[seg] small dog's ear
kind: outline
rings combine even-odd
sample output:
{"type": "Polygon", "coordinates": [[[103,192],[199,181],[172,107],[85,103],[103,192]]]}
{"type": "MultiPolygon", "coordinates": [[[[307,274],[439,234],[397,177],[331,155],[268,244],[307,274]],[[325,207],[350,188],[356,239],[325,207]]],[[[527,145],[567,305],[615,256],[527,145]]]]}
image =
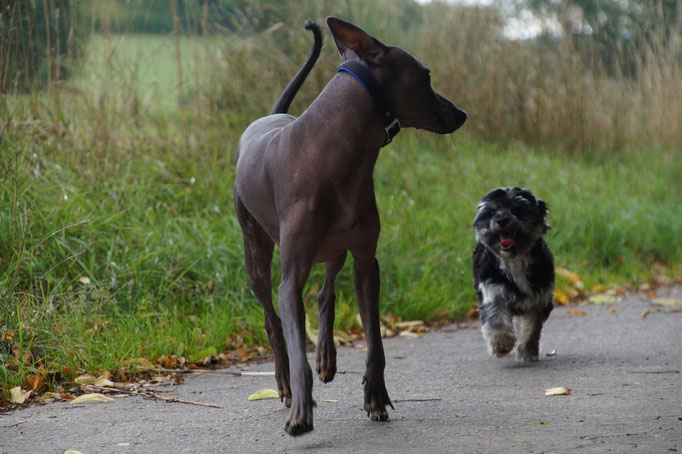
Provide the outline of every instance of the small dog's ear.
{"type": "Polygon", "coordinates": [[[373,37],[354,25],[334,17],[327,17],[327,23],[331,31],[338,49],[344,61],[356,55],[363,60],[369,63],[380,63],[386,51],[386,46],[373,37]]]}
{"type": "Polygon", "coordinates": [[[546,221],[546,217],[548,213],[549,209],[547,203],[540,199],[537,199],[537,208],[543,220],[545,228],[545,231],[549,230],[550,228],[549,224],[546,221]]]}

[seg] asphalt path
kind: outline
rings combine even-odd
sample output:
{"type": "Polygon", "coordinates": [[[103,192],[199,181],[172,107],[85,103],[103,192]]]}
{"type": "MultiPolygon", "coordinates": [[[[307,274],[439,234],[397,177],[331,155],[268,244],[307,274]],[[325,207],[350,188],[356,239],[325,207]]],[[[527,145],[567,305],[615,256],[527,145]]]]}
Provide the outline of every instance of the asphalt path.
{"type": "MultiPolygon", "coordinates": [[[[170,389],[164,395],[223,407],[215,408],[153,400],[134,396],[103,403],[74,404],[62,402],[0,414],[0,453],[61,453],[70,449],[85,453],[266,453],[273,452],[346,453],[358,452],[387,453],[507,453],[574,452],[657,453],[682,452],[682,312],[682,285],[658,290],[663,303],[657,306],[644,294],[632,294],[612,304],[595,304],[577,308],[559,307],[552,314],[543,331],[541,361],[535,364],[517,364],[513,356],[499,359],[489,357],[477,324],[451,325],[417,338],[396,337],[385,340],[387,388],[395,406],[387,422],[371,422],[362,410],[363,345],[338,350],[339,373],[331,384],[315,383],[313,393],[317,403],[313,432],[293,439],[283,431],[287,409],[276,399],[250,401],[246,398],[256,390],[275,387],[273,376],[236,376],[223,369],[187,378],[184,384],[170,389]],[[562,385],[572,389],[569,395],[547,397],[544,390],[562,385]],[[679,302],[666,304],[665,299],[679,302]]],[[[248,371],[273,371],[271,362],[250,366],[248,371]]]]}

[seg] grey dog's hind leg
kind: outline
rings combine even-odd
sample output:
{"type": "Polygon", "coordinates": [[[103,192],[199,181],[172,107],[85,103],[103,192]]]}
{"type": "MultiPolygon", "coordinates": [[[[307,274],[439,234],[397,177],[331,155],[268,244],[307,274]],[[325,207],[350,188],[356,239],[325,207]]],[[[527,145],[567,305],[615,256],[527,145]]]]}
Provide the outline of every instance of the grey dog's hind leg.
{"type": "Polygon", "coordinates": [[[242,228],[245,254],[245,265],[251,289],[264,309],[265,319],[265,328],[274,357],[275,367],[275,375],[280,398],[288,408],[292,405],[292,392],[290,387],[289,362],[281,322],[274,308],[272,300],[271,275],[271,264],[274,247],[274,243],[267,234],[251,215],[238,198],[235,195],[235,206],[239,221],[242,228]]]}

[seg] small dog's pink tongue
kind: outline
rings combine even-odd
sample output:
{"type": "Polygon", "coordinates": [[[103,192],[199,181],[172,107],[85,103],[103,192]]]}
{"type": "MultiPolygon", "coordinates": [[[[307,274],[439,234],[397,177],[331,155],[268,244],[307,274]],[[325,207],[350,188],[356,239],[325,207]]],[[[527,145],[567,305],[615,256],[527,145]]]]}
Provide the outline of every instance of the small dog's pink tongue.
{"type": "Polygon", "coordinates": [[[508,247],[515,246],[515,240],[505,235],[501,235],[500,238],[499,246],[504,248],[508,247]]]}

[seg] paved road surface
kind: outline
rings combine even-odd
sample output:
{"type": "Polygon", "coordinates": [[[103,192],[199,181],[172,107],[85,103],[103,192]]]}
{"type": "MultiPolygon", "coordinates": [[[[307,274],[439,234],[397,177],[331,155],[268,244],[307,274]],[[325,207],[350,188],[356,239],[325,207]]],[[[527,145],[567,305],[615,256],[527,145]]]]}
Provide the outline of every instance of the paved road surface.
{"type": "MultiPolygon", "coordinates": [[[[386,379],[389,393],[396,403],[387,423],[369,421],[362,410],[361,374],[365,357],[360,348],[340,349],[338,360],[340,373],[331,384],[315,383],[315,431],[295,439],[283,433],[287,410],[276,400],[247,401],[247,395],[261,388],[274,388],[274,377],[231,376],[219,371],[187,379],[172,395],[189,400],[222,405],[222,409],[147,400],[137,397],[121,398],[109,403],[56,403],[0,415],[0,454],[29,453],[62,453],[69,448],[85,453],[232,453],[300,452],[317,453],[474,453],[575,452],[657,453],[682,452],[682,313],[654,307],[646,297],[634,294],[619,302],[581,307],[586,316],[570,316],[566,307],[555,309],[543,332],[543,352],[557,351],[554,356],[543,355],[539,364],[519,365],[511,356],[500,360],[488,357],[479,330],[450,326],[417,339],[393,338],[385,340],[387,362],[386,379]],[[565,385],[573,390],[569,396],[544,397],[545,389],[565,385]]],[[[660,290],[659,296],[682,300],[682,286],[660,290]]],[[[271,363],[252,366],[251,370],[274,370],[271,363]]]]}

